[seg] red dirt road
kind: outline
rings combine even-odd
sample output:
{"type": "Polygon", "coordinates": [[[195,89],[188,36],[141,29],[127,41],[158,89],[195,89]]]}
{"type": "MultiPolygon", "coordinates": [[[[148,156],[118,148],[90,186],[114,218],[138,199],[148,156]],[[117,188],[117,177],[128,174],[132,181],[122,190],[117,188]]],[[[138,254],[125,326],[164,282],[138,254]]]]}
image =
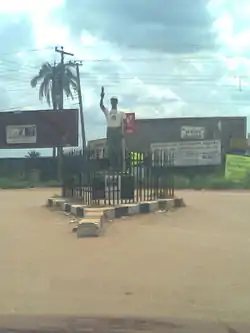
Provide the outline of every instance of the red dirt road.
{"type": "Polygon", "coordinates": [[[181,192],[188,206],[172,213],[161,213],[129,219],[120,220],[108,227],[104,236],[96,239],[76,239],[64,214],[49,211],[42,206],[48,197],[56,193],[53,189],[32,189],[15,191],[0,191],[0,207],[1,211],[0,232],[0,315],[8,314],[19,315],[94,315],[166,317],[181,318],[193,318],[205,320],[223,320],[250,321],[250,193],[204,192],[181,192]]]}

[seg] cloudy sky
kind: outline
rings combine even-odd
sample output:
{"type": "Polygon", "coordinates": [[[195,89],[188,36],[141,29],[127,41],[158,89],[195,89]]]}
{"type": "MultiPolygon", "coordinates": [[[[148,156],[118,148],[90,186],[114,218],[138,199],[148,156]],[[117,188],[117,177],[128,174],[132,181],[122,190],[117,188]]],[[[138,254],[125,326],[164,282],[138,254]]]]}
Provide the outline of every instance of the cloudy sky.
{"type": "MultiPolygon", "coordinates": [[[[46,104],[38,101],[37,91],[30,88],[30,80],[37,72],[44,61],[58,61],[58,55],[54,51],[54,46],[64,46],[65,50],[74,53],[74,57],[67,60],[82,60],[81,77],[85,111],[87,138],[92,139],[105,135],[105,123],[104,118],[98,107],[99,102],[100,86],[105,85],[107,102],[112,95],[118,96],[121,108],[136,113],[136,117],[193,116],[234,115],[249,115],[250,91],[250,32],[249,25],[250,5],[248,0],[109,0],[22,0],[19,4],[16,0],[0,1],[0,37],[1,41],[0,62],[0,111],[33,108],[47,108],[46,104]]],[[[77,101],[67,101],[66,106],[77,106],[77,101]]]]}

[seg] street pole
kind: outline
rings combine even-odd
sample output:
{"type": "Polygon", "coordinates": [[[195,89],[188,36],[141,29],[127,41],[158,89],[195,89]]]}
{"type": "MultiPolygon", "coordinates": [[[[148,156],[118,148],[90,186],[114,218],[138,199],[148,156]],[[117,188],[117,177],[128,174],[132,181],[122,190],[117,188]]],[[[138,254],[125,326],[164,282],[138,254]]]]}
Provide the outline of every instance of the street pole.
{"type": "Polygon", "coordinates": [[[82,147],[83,151],[85,150],[86,146],[86,140],[85,129],[84,120],[83,105],[81,88],[80,73],[79,66],[83,65],[81,61],[74,61],[74,63],[76,66],[77,85],[77,90],[79,103],[80,119],[81,125],[82,143],[82,147]]]}
{"type": "Polygon", "coordinates": [[[64,61],[65,55],[71,56],[75,56],[73,55],[75,54],[64,51],[64,49],[62,45],[61,48],[55,47],[55,52],[60,53],[61,57],[61,65],[60,82],[60,100],[59,109],[63,110],[64,103],[63,92],[64,84],[63,86],[64,80],[64,61]]]}
{"type": "MultiPolygon", "coordinates": [[[[54,62],[52,69],[53,73],[52,74],[52,101],[53,111],[58,111],[57,103],[56,98],[56,93],[55,89],[56,83],[56,63],[54,62]]],[[[56,148],[55,146],[52,148],[53,150],[52,154],[54,159],[56,158],[56,148]]]]}
{"type": "MultiPolygon", "coordinates": [[[[75,54],[64,51],[64,47],[63,46],[59,47],[61,48],[55,47],[55,52],[60,53],[61,57],[61,61],[60,63],[61,67],[60,78],[60,101],[58,107],[58,111],[62,111],[64,107],[64,74],[65,70],[64,65],[65,67],[64,61],[65,55],[72,56],[75,54]]],[[[62,147],[58,147],[58,176],[59,182],[62,182],[62,163],[63,151],[63,147],[61,146],[62,147]]]]}

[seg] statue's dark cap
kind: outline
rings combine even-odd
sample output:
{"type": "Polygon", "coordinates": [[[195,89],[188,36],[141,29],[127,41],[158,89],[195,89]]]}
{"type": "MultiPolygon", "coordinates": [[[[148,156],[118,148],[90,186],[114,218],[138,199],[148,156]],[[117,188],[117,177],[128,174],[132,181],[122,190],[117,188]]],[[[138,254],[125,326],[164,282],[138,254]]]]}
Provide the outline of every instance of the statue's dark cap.
{"type": "Polygon", "coordinates": [[[114,101],[118,101],[118,98],[117,97],[113,97],[109,100],[114,101]]]}

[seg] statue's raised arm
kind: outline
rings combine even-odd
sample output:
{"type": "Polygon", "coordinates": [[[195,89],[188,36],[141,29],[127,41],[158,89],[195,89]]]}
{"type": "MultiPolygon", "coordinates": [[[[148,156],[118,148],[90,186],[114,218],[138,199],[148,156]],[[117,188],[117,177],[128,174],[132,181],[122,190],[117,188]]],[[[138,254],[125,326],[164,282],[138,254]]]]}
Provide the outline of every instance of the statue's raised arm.
{"type": "Polygon", "coordinates": [[[103,101],[104,101],[105,94],[104,89],[103,85],[101,89],[100,100],[100,107],[104,114],[107,119],[108,113],[108,111],[104,105],[103,101]]]}

